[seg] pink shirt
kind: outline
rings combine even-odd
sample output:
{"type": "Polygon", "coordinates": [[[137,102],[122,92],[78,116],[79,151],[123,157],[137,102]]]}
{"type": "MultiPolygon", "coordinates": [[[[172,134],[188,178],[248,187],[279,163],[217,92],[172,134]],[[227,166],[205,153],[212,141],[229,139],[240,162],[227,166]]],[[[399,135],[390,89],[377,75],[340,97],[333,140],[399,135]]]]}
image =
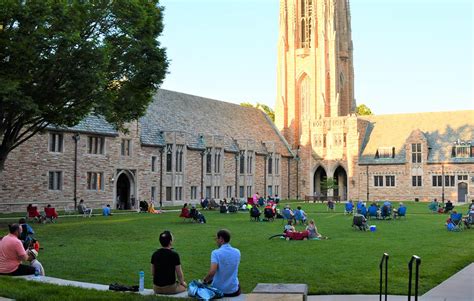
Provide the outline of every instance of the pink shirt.
{"type": "Polygon", "coordinates": [[[26,254],[22,242],[13,234],[9,234],[0,240],[0,273],[11,273],[15,271],[21,263],[23,258],[26,254]]]}

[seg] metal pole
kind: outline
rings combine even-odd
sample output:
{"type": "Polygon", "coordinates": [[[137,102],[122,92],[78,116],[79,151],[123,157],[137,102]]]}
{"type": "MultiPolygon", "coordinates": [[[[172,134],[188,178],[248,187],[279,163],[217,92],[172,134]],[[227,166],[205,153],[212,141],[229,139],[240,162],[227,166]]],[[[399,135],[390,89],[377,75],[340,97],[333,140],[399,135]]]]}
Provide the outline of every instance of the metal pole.
{"type": "Polygon", "coordinates": [[[444,168],[444,164],[442,164],[442,201],[443,205],[445,201],[445,181],[444,168]]]}
{"type": "Polygon", "coordinates": [[[204,171],[203,172],[204,165],[203,161],[204,155],[204,151],[201,151],[201,188],[200,197],[202,201],[203,197],[203,190],[204,188],[203,189],[204,171]]]}
{"type": "Polygon", "coordinates": [[[369,188],[369,165],[366,165],[366,180],[367,184],[366,182],[367,194],[367,203],[369,203],[369,195],[370,197],[369,188]]]}
{"type": "Polygon", "coordinates": [[[288,188],[287,186],[288,191],[287,198],[290,199],[290,166],[291,168],[290,163],[291,158],[289,156],[288,158],[288,170],[287,175],[288,179],[287,184],[288,188]]]}
{"type": "Polygon", "coordinates": [[[264,158],[264,190],[263,195],[265,198],[266,200],[267,190],[267,155],[265,155],[264,158]]]}
{"type": "Polygon", "coordinates": [[[159,151],[160,151],[160,187],[160,196],[159,194],[160,210],[162,207],[163,189],[163,153],[164,149],[162,146],[159,151]]]}
{"type": "Polygon", "coordinates": [[[421,263],[421,258],[417,257],[419,256],[414,256],[416,260],[416,266],[415,283],[415,301],[419,300],[418,299],[418,294],[419,276],[419,267],[421,263]]]}
{"type": "Polygon", "coordinates": [[[239,154],[238,152],[235,156],[235,194],[234,192],[236,200],[238,197],[238,164],[239,158],[239,154]]]}
{"type": "Polygon", "coordinates": [[[75,142],[74,161],[74,179],[73,183],[74,187],[73,195],[74,201],[74,209],[77,209],[77,172],[78,146],[78,142],[80,139],[80,137],[78,133],[76,133],[73,135],[73,139],[75,142]]]}
{"type": "Polygon", "coordinates": [[[388,293],[388,261],[389,257],[387,253],[383,254],[386,255],[385,262],[385,301],[387,301],[388,293]]]}

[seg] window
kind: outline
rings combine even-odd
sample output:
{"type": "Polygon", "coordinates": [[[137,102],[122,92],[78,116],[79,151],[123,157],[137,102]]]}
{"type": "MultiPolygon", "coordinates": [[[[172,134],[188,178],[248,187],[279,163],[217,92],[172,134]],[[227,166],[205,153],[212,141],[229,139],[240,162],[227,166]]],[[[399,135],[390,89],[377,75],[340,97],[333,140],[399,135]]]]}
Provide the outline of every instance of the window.
{"type": "Polygon", "coordinates": [[[172,172],[172,159],[173,151],[172,153],[173,145],[171,144],[167,144],[166,149],[167,149],[166,158],[166,171],[168,172],[172,172]]]}
{"type": "Polygon", "coordinates": [[[275,195],[278,195],[279,193],[279,185],[275,185],[274,187],[275,189],[274,193],[275,191],[275,195]]]}
{"type": "Polygon", "coordinates": [[[415,144],[411,144],[412,150],[412,163],[421,163],[422,161],[421,143],[417,143],[415,144]]]}
{"type": "Polygon", "coordinates": [[[273,195],[273,188],[270,184],[267,189],[268,194],[269,196],[273,195]]]}
{"type": "Polygon", "coordinates": [[[63,134],[59,133],[50,133],[49,136],[49,151],[52,152],[62,152],[63,150],[63,134]]]}
{"type": "Polygon", "coordinates": [[[176,145],[176,149],[175,164],[176,172],[183,172],[183,150],[184,146],[182,145],[176,145]]]}
{"type": "Polygon", "coordinates": [[[239,196],[240,198],[244,198],[244,186],[239,186],[239,196]]]}
{"type": "Polygon", "coordinates": [[[49,173],[49,177],[48,184],[49,190],[62,190],[62,172],[60,171],[50,171],[49,173]]]}
{"type": "Polygon", "coordinates": [[[205,197],[207,198],[211,198],[212,197],[211,192],[211,186],[207,186],[206,189],[206,193],[205,197]]]}
{"type": "Polygon", "coordinates": [[[252,186],[247,186],[247,197],[251,197],[252,195],[252,186]]]}
{"type": "Polygon", "coordinates": [[[327,144],[326,138],[326,134],[323,134],[323,147],[325,148],[327,144]]]}
{"type": "Polygon", "coordinates": [[[172,187],[166,187],[166,199],[167,201],[171,201],[172,199],[172,187]]]}
{"type": "Polygon", "coordinates": [[[215,198],[219,199],[220,197],[220,188],[219,186],[215,186],[214,189],[214,198],[215,198]]]}
{"type": "Polygon", "coordinates": [[[469,158],[474,156],[473,152],[473,148],[470,143],[464,142],[457,142],[457,145],[453,146],[452,156],[458,158],[469,158]]]}
{"type": "Polygon", "coordinates": [[[129,139],[122,139],[121,148],[121,155],[124,156],[130,156],[131,154],[131,140],[129,139]]]}
{"type": "Polygon", "coordinates": [[[240,154],[240,159],[239,157],[240,163],[240,170],[239,168],[240,174],[244,174],[245,172],[245,152],[242,151],[240,154]]]}
{"type": "Polygon", "coordinates": [[[343,147],[346,147],[347,145],[347,135],[345,132],[343,135],[343,147]]]}
{"type": "Polygon", "coordinates": [[[157,161],[157,157],[156,156],[152,156],[151,165],[151,170],[152,172],[156,172],[157,168],[156,165],[157,161]]]}
{"type": "Polygon", "coordinates": [[[191,186],[191,193],[190,198],[194,200],[195,199],[197,199],[197,187],[195,186],[191,186]]]}
{"type": "Polygon", "coordinates": [[[153,200],[153,202],[156,198],[156,188],[157,187],[153,186],[151,188],[151,200],[153,200]]]}
{"type": "Polygon", "coordinates": [[[374,186],[383,186],[383,176],[374,176],[374,186]]]}
{"type": "Polygon", "coordinates": [[[212,157],[211,150],[209,147],[206,151],[206,173],[211,173],[212,171],[212,157]]]}
{"type": "Polygon", "coordinates": [[[468,176],[466,175],[458,175],[458,181],[467,181],[468,180],[468,176]]]}
{"type": "Polygon", "coordinates": [[[182,200],[182,187],[175,187],[175,200],[182,200]]]}
{"type": "Polygon", "coordinates": [[[432,186],[436,187],[440,187],[443,186],[442,181],[442,176],[440,175],[433,175],[432,178],[432,186]]]}
{"type": "Polygon", "coordinates": [[[221,150],[222,149],[218,148],[216,150],[215,148],[214,162],[214,172],[216,173],[220,173],[221,167],[221,150]]]}
{"type": "Polygon", "coordinates": [[[454,187],[455,185],[455,176],[453,176],[445,175],[445,186],[449,186],[454,187]]]}
{"type": "Polygon", "coordinates": [[[415,187],[421,187],[422,185],[422,176],[412,176],[412,186],[415,187]]]}
{"type": "Polygon", "coordinates": [[[311,48],[311,35],[312,11],[313,7],[312,4],[313,0],[300,0],[300,14],[299,18],[300,22],[300,48],[311,48]]]}
{"type": "Polygon", "coordinates": [[[104,144],[105,140],[104,137],[90,136],[88,138],[88,153],[91,154],[104,154],[104,144]]]}
{"type": "Polygon", "coordinates": [[[395,158],[395,147],[379,147],[376,152],[375,157],[376,159],[380,159],[395,158]]]}
{"type": "Polygon", "coordinates": [[[279,168],[280,170],[280,158],[278,157],[277,156],[274,160],[275,174],[278,175],[280,171],[279,168]]]}
{"type": "Polygon", "coordinates": [[[387,175],[386,177],[385,175],[385,182],[386,180],[385,186],[391,187],[395,186],[395,176],[391,175],[387,175]]]}
{"type": "Polygon", "coordinates": [[[227,186],[226,191],[226,196],[227,198],[231,198],[232,196],[232,186],[227,186]]]}
{"type": "Polygon", "coordinates": [[[247,174],[252,174],[253,155],[252,151],[251,153],[250,151],[247,156],[247,174]]]}
{"type": "Polygon", "coordinates": [[[271,154],[268,158],[268,174],[272,174],[273,172],[273,158],[271,154]]]}
{"type": "Polygon", "coordinates": [[[98,191],[100,190],[104,190],[104,184],[103,173],[95,172],[88,172],[87,175],[87,189],[90,190],[94,190],[98,191]]]}

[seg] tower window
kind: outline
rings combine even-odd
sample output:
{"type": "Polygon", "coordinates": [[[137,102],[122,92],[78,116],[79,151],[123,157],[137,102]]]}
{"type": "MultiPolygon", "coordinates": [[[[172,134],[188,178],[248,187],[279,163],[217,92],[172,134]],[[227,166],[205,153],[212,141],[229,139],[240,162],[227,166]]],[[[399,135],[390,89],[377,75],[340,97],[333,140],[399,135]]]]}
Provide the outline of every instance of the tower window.
{"type": "Polygon", "coordinates": [[[313,4],[313,0],[301,0],[300,3],[300,45],[301,48],[311,48],[311,35],[312,27],[311,29],[312,18],[313,4]]]}

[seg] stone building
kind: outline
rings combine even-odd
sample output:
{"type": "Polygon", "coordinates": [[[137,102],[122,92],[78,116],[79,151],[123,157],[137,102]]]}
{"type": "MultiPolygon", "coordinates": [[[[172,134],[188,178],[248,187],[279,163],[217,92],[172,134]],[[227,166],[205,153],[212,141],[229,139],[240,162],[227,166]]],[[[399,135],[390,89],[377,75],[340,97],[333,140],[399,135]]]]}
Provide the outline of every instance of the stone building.
{"type": "Polygon", "coordinates": [[[434,198],[463,202],[474,197],[474,111],[406,114],[357,117],[355,113],[353,55],[349,0],[280,0],[277,82],[276,119],[274,124],[260,110],[166,90],[158,90],[144,118],[129,124],[127,133],[117,131],[100,117],[90,116],[73,128],[49,128],[31,139],[10,154],[0,178],[0,211],[23,210],[28,203],[51,204],[60,207],[82,198],[91,206],[96,207],[107,203],[125,209],[137,204],[138,200],[153,200],[167,204],[178,204],[206,197],[220,199],[233,197],[245,198],[258,191],[262,195],[278,195],[282,198],[333,197],[340,199],[357,199],[428,200],[434,198]],[[335,180],[336,188],[328,190],[321,184],[330,177],[335,180]]]}
{"type": "Polygon", "coordinates": [[[294,169],[292,161],[293,156],[286,142],[268,117],[261,110],[165,90],[158,90],[145,116],[138,121],[129,124],[127,133],[117,131],[101,117],[89,116],[76,126],[71,128],[48,127],[44,133],[35,136],[10,154],[0,181],[0,211],[23,210],[26,204],[34,202],[40,204],[51,203],[58,207],[73,203],[74,199],[84,199],[89,206],[97,207],[106,204],[125,209],[136,206],[138,200],[153,200],[167,204],[181,204],[188,201],[197,201],[204,197],[219,199],[235,197],[245,198],[255,193],[284,196],[286,199],[295,183],[290,183],[289,171],[294,169]]]}
{"type": "Polygon", "coordinates": [[[349,0],[300,0],[294,1],[280,0],[280,10],[276,114],[276,125],[285,137],[299,160],[297,196],[332,196],[342,199],[357,199],[428,200],[434,198],[463,202],[474,197],[474,111],[388,115],[361,117],[355,116],[353,53],[349,0]],[[327,178],[334,178],[337,188],[328,191],[320,184],[327,178]]]}

